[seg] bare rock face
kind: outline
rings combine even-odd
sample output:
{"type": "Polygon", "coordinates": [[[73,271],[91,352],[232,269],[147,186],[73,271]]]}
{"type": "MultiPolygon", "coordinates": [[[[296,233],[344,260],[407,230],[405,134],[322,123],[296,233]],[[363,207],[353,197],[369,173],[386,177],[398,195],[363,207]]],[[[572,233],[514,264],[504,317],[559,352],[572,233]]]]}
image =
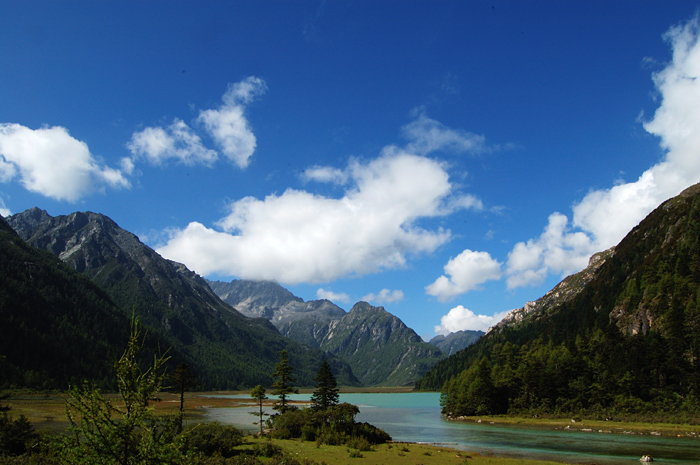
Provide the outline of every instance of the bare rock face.
{"type": "Polygon", "coordinates": [[[217,295],[246,316],[264,318],[272,323],[284,336],[317,348],[321,348],[321,342],[327,333],[330,323],[341,318],[346,314],[344,310],[327,300],[317,300],[306,302],[275,282],[262,281],[234,280],[230,282],[208,281],[209,285],[217,295]]]}

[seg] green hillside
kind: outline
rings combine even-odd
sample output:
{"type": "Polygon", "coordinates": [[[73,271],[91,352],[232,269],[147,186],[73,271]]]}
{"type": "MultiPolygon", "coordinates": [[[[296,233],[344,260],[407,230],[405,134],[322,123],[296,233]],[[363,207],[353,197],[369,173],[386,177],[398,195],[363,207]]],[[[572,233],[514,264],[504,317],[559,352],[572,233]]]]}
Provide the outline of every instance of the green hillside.
{"type": "Polygon", "coordinates": [[[6,358],[0,366],[0,387],[62,388],[90,379],[107,388],[113,383],[113,363],[123,350],[129,333],[129,319],[111,300],[107,294],[87,279],[66,266],[52,254],[30,247],[0,217],[0,322],[0,354],[6,358]]]}
{"type": "Polygon", "coordinates": [[[444,361],[417,384],[419,389],[443,389],[444,412],[451,415],[467,415],[491,413],[574,413],[663,414],[667,412],[690,415],[697,414],[700,388],[700,188],[697,184],[661,205],[627,235],[579,293],[569,300],[527,315],[521,323],[494,329],[473,346],[444,361]]]}

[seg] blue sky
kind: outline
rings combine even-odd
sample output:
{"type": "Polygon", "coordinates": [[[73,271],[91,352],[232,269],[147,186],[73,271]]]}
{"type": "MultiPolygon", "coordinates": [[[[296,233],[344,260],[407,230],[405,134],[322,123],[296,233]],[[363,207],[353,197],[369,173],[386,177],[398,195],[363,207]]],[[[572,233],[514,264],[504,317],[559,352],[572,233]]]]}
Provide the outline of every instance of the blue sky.
{"type": "Polygon", "coordinates": [[[0,213],[6,216],[38,205],[53,216],[87,210],[105,214],[163,254],[212,279],[272,279],[306,300],[329,298],[348,311],[359,299],[384,306],[426,338],[460,329],[486,329],[507,312],[543,295],[565,276],[584,267],[591,254],[614,245],[655,206],[700,180],[700,50],[696,1],[562,1],[442,1],[38,2],[4,1],[0,25],[0,213]]]}

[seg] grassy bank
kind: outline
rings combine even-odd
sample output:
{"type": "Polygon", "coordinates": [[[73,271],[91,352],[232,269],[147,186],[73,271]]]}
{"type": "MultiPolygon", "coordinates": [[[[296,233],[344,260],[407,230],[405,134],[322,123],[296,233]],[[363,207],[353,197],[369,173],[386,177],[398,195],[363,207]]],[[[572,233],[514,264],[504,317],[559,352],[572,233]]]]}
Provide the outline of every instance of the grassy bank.
{"type": "Polygon", "coordinates": [[[489,424],[504,424],[528,426],[533,426],[552,429],[561,429],[587,431],[601,433],[644,434],[659,436],[684,436],[700,438],[700,426],[696,425],[664,423],[633,422],[590,420],[577,420],[557,418],[545,418],[497,416],[481,416],[479,417],[462,417],[452,421],[484,423],[489,424]]]}
{"type": "MultiPolygon", "coordinates": [[[[471,452],[462,451],[436,446],[419,444],[392,443],[375,446],[371,451],[359,451],[343,446],[336,446],[322,445],[318,448],[314,442],[305,442],[293,440],[273,440],[274,444],[282,447],[289,457],[297,460],[302,464],[308,463],[342,465],[374,465],[378,464],[389,465],[463,465],[467,464],[486,465],[515,465],[519,464],[534,465],[550,465],[556,463],[536,460],[510,459],[498,457],[486,456],[471,452]]],[[[255,444],[268,441],[265,439],[256,439],[249,437],[247,443],[241,448],[254,448],[255,444]]]]}

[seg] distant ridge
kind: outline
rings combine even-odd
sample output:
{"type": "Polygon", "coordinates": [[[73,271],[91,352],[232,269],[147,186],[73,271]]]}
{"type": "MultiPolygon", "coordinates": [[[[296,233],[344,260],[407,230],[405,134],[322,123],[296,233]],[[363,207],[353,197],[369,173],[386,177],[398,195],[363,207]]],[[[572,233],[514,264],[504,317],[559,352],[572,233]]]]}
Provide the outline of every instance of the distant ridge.
{"type": "Polygon", "coordinates": [[[344,360],[351,366],[353,372],[364,385],[405,385],[413,383],[444,356],[438,348],[422,341],[418,335],[398,318],[381,307],[374,307],[364,302],[358,302],[348,313],[328,300],[303,301],[275,282],[235,280],[229,283],[209,282],[212,289],[223,299],[246,315],[264,317],[274,324],[283,335],[319,348],[344,360]]]}
{"type": "Polygon", "coordinates": [[[437,347],[446,355],[450,356],[460,351],[473,344],[486,333],[482,331],[476,330],[464,330],[453,332],[447,335],[437,335],[428,342],[437,347]]]}

